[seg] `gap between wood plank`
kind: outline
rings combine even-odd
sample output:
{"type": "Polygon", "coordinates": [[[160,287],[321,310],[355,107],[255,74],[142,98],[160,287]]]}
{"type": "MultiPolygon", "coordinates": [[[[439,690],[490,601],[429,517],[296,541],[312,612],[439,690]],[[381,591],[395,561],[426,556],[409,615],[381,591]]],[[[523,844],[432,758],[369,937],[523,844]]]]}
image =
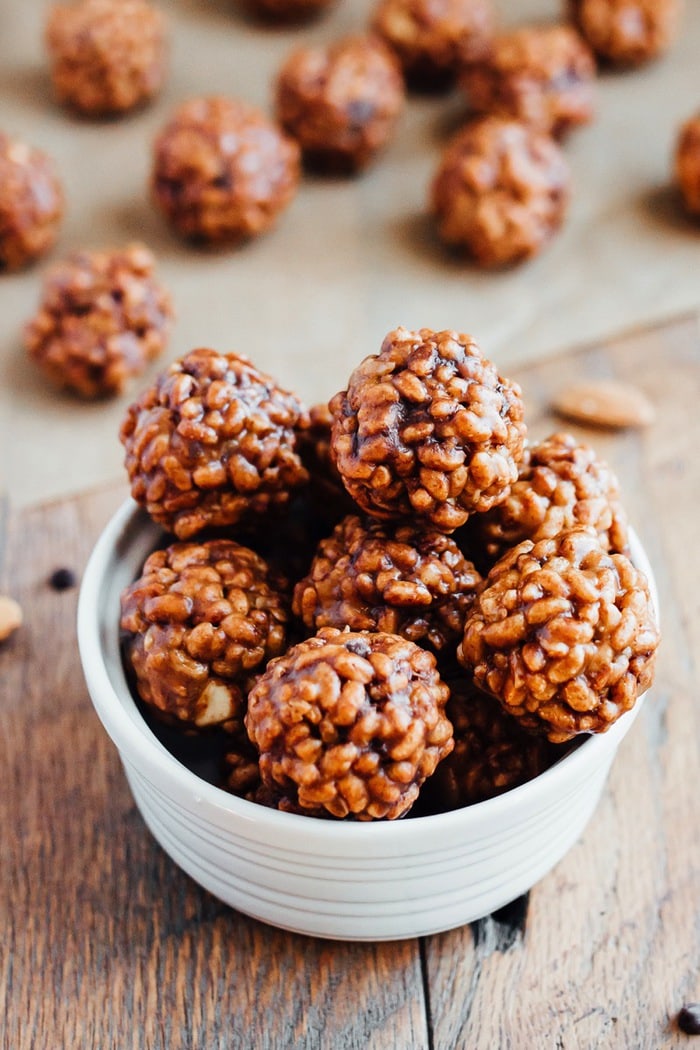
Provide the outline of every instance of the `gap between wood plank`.
{"type": "Polygon", "coordinates": [[[435,1050],[434,1043],[433,1021],[430,988],[430,981],[428,969],[426,939],[424,936],[419,939],[419,954],[423,994],[425,1019],[427,1035],[428,1039],[427,1050],[435,1050]]]}

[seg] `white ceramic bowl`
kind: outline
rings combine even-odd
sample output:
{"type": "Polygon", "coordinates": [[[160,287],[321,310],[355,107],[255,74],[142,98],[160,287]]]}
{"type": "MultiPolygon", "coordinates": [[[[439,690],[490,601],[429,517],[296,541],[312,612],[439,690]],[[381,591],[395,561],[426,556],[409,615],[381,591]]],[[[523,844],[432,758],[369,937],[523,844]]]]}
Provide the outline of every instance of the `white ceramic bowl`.
{"type": "MultiPolygon", "coordinates": [[[[640,702],[604,735],[591,737],[536,779],[489,801],[447,813],[394,822],[341,823],[282,813],[239,799],[199,778],[170,754],[149,730],[130,694],[119,655],[119,592],[137,576],[148,553],[157,545],[159,530],[130,500],[121,507],[101,535],[84,574],[78,611],[78,637],[85,677],[97,713],[118,749],[136,804],[153,835],[174,861],[203,887],[236,909],[276,926],[310,935],[349,940],[386,940],[424,935],[456,927],[492,912],[525,892],[558,862],[580,836],[596,806],[618,746],[640,710],[640,702]]],[[[658,605],[651,568],[637,537],[631,535],[632,560],[649,575],[656,610],[658,605]]]]}

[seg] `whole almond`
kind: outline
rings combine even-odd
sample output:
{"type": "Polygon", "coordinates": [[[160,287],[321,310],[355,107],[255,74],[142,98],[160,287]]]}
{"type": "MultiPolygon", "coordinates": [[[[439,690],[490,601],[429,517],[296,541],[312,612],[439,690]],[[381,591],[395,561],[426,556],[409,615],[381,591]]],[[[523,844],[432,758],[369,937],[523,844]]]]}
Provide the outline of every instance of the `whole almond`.
{"type": "Polygon", "coordinates": [[[0,642],[9,637],[22,623],[23,617],[21,608],[17,602],[8,596],[0,595],[0,642]]]}
{"type": "Polygon", "coordinates": [[[616,428],[647,426],[654,421],[655,413],[653,405],[643,392],[633,386],[612,380],[594,380],[571,385],[563,389],[554,400],[553,407],[558,414],[581,423],[593,426],[616,428]]]}

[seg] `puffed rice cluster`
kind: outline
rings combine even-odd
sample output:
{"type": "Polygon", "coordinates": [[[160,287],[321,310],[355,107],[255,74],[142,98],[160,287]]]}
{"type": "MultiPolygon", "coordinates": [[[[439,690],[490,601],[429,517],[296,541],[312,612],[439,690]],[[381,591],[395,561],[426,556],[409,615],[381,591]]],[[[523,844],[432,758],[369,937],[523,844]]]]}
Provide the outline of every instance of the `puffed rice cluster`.
{"type": "Polygon", "coordinates": [[[121,599],[125,657],[141,701],[155,716],[200,737],[226,735],[221,785],[250,802],[316,818],[362,820],[403,818],[419,799],[422,813],[470,805],[526,783],[558,759],[574,737],[607,730],[651,683],[659,637],[648,582],[628,558],[628,532],[616,477],[591,449],[564,433],[528,444],[520,388],[498,372],[469,335],[399,328],[354,370],[345,389],[309,414],[299,399],[239,355],[197,349],[171,365],[129,409],[121,430],[134,498],[176,538],[155,551],[121,599]]]}

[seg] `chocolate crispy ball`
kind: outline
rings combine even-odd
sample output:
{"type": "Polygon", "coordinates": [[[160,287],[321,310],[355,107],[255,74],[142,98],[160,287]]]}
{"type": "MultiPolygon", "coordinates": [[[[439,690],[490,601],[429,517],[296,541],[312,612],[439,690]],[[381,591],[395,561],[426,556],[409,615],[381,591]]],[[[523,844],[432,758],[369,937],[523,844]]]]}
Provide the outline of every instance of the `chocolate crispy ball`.
{"type": "Polygon", "coordinates": [[[437,672],[434,657],[407,640],[393,635],[344,632],[327,627],[270,664],[249,695],[246,725],[249,736],[260,752],[260,773],[264,785],[280,792],[305,809],[323,808],[334,817],[364,820],[401,817],[411,808],[422,784],[452,748],[452,728],[443,711],[449,693],[437,672]]]}
{"type": "Polygon", "coordinates": [[[676,37],[680,21],[681,5],[679,0],[570,0],[570,8],[575,24],[598,57],[612,64],[624,66],[636,66],[654,58],[666,51],[676,37]]]}
{"type": "Polygon", "coordinates": [[[681,129],[676,147],[675,164],[676,177],[680,188],[684,205],[689,214],[696,217],[700,217],[700,113],[686,121],[681,129]]]}
{"type": "Polygon", "coordinates": [[[396,58],[383,42],[370,36],[351,36],[326,47],[305,47],[294,51],[281,68],[276,86],[276,106],[279,122],[299,143],[308,166],[327,172],[354,173],[365,167],[390,138],[404,102],[403,80],[396,58]]]}
{"type": "Polygon", "coordinates": [[[579,443],[571,434],[555,433],[545,440],[527,449],[518,479],[512,487],[506,500],[486,513],[472,518],[467,528],[472,526],[477,542],[492,560],[497,560],[509,549],[527,539],[534,542],[555,537],[564,530],[577,526],[587,526],[595,531],[603,548],[613,552],[628,553],[627,517],[621,503],[618,480],[610,468],[589,446],[579,443]]]}
{"type": "Polygon", "coordinates": [[[362,509],[381,519],[409,517],[448,533],[463,525],[471,512],[487,510],[505,499],[516,478],[526,433],[520,387],[499,375],[470,336],[453,331],[409,330],[400,328],[388,334],[378,355],[368,357],[352,372],[347,389],[335,395],[330,404],[333,415],[332,452],[346,488],[362,509]]]}
{"type": "Polygon", "coordinates": [[[55,242],[63,212],[64,199],[61,184],[56,174],[52,160],[41,150],[31,147],[0,132],[0,272],[18,270],[49,250],[55,242]]]}
{"type": "Polygon", "coordinates": [[[537,26],[520,28],[496,37],[487,58],[466,68],[462,81],[472,108],[478,112],[493,113],[521,120],[540,130],[559,137],[576,126],[590,122],[594,113],[595,62],[587,45],[575,30],[567,26],[537,26]]]}
{"type": "Polygon", "coordinates": [[[295,588],[293,610],[309,629],[347,626],[356,631],[377,631],[399,635],[419,644],[430,646],[438,652],[454,644],[462,632],[468,609],[481,582],[481,577],[472,564],[466,560],[452,539],[435,530],[422,530],[411,523],[394,526],[350,515],[337,526],[332,536],[321,542],[308,575],[295,588]]]}
{"type": "Polygon", "coordinates": [[[231,748],[225,753],[223,761],[223,780],[221,785],[223,789],[239,797],[252,801],[256,801],[260,798],[261,804],[272,804],[262,797],[263,790],[260,779],[258,755],[244,729],[234,735],[231,748]]]}
{"type": "Polygon", "coordinates": [[[129,408],[120,430],[133,499],[145,506],[152,518],[185,540],[208,526],[226,526],[255,519],[269,510],[286,506],[293,490],[309,479],[297,452],[296,429],[307,415],[298,397],[279,388],[273,379],[255,368],[246,357],[197,348],[173,364],[129,408]]]}
{"type": "Polygon", "coordinates": [[[247,0],[247,6],[255,14],[269,20],[281,23],[303,21],[313,18],[332,6],[335,0],[247,0]]]}
{"type": "Polygon", "coordinates": [[[160,90],[166,73],[167,57],[166,22],[162,13],[145,0],[81,0],[75,3],[53,5],[48,14],[45,36],[51,64],[51,73],[54,89],[59,101],[88,116],[99,116],[123,113],[150,99],[160,90]]]}
{"type": "Polygon", "coordinates": [[[634,705],[639,695],[651,684],[659,638],[647,580],[625,555],[605,552],[593,530],[574,528],[538,542],[524,541],[495,564],[468,615],[458,656],[465,667],[473,671],[476,685],[495,696],[526,728],[544,732],[553,743],[562,743],[579,733],[603,732],[634,705]]]}
{"type": "Polygon", "coordinates": [[[381,0],[376,9],[372,22],[373,29],[380,35],[398,56],[407,78],[412,86],[436,89],[449,86],[456,73],[468,64],[485,56],[494,31],[494,16],[491,0],[392,0],[381,0]]]}
{"type": "Polygon", "coordinates": [[[525,783],[537,776],[552,764],[563,753],[543,737],[527,732],[516,718],[507,713],[495,699],[481,692],[467,679],[446,681],[451,691],[445,712],[453,725],[455,744],[454,750],[438,767],[427,788],[441,810],[451,810],[490,799],[525,783]]]}
{"type": "Polygon", "coordinates": [[[216,96],[188,101],[178,108],[155,141],[151,184],[154,200],[177,233],[188,239],[207,244],[237,243],[259,235],[271,227],[296,194],[300,176],[300,160],[298,145],[286,136],[264,114],[248,104],[223,97],[216,96]]]}
{"type": "Polygon", "coordinates": [[[267,564],[254,552],[227,539],[197,543],[177,543],[148,556],[140,578],[123,592],[121,602],[121,628],[128,633],[126,650],[142,700],[159,715],[193,730],[216,726],[234,733],[242,731],[246,692],[267,661],[285,651],[288,612],[285,600],[269,579],[267,564]]]}
{"type": "Polygon", "coordinates": [[[25,328],[25,344],[29,354],[53,383],[71,390],[86,398],[114,395],[123,391],[131,378],[141,373],[149,361],[161,353],[166,344],[173,312],[170,297],[154,278],[154,257],[143,245],[131,245],[121,251],[77,252],[51,270],[46,278],[39,313],[25,328]]]}
{"type": "Polygon", "coordinates": [[[563,223],[570,198],[570,172],[562,151],[549,136],[515,120],[493,116],[474,121],[458,132],[446,148],[431,186],[431,201],[441,239],[447,244],[464,248],[480,266],[488,268],[513,264],[538,254],[563,223]]]}

